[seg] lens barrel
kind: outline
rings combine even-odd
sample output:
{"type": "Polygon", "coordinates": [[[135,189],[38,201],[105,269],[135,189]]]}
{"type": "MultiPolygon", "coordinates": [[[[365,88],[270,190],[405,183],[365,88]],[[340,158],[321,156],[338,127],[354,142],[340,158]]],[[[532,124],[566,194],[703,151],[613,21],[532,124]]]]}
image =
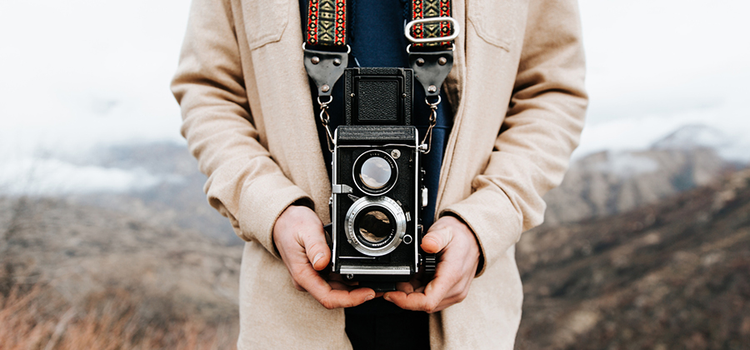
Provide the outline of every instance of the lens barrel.
{"type": "Polygon", "coordinates": [[[350,207],[345,219],[345,230],[348,242],[361,253],[370,256],[380,256],[390,253],[402,242],[406,229],[406,217],[402,208],[393,199],[382,197],[363,197],[359,199],[350,207]]]}

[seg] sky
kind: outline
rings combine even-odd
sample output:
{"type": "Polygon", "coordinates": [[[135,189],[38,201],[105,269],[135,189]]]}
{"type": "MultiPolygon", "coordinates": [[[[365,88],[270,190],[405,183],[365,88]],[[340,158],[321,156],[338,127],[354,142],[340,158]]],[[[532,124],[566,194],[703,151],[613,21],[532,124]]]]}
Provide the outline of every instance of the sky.
{"type": "MultiPolygon", "coordinates": [[[[91,150],[113,144],[159,141],[184,142],[179,134],[180,113],[168,87],[177,62],[190,4],[188,0],[132,0],[128,2],[105,0],[0,1],[0,190],[20,192],[18,183],[28,180],[30,168],[36,169],[39,192],[99,191],[110,187],[113,191],[159,180],[141,170],[96,168],[82,163],[91,150]],[[66,183],[64,178],[75,178],[74,183],[66,183]]],[[[579,0],[587,59],[587,87],[591,100],[581,144],[574,157],[602,150],[643,149],[681,126],[698,123],[714,126],[736,143],[750,144],[750,90],[746,82],[750,81],[750,22],[746,18],[750,5],[747,0],[703,1],[692,0],[579,0]]]]}

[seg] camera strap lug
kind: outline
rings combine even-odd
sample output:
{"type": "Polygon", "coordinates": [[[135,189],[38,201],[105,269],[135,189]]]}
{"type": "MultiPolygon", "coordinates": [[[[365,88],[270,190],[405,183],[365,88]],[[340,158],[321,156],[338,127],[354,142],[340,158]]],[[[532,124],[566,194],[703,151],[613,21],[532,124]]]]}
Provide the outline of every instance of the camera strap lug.
{"type": "Polygon", "coordinates": [[[318,90],[318,97],[330,97],[335,84],[343,74],[348,65],[348,59],[351,48],[347,45],[347,52],[331,51],[323,51],[308,49],[306,43],[303,43],[304,59],[304,64],[309,77],[314,81],[318,90]]]}
{"type": "Polygon", "coordinates": [[[453,50],[437,51],[429,51],[411,52],[410,45],[406,48],[409,55],[409,61],[410,67],[415,71],[415,77],[420,83],[424,89],[426,98],[433,100],[440,97],[441,87],[451,70],[453,63],[453,50]]]}

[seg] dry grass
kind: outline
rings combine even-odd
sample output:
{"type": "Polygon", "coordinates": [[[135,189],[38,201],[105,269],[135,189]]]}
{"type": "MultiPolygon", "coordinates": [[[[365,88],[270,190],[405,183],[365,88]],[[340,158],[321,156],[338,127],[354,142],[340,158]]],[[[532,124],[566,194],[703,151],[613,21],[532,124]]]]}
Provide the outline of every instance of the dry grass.
{"type": "Polygon", "coordinates": [[[0,294],[0,350],[31,349],[47,350],[90,349],[110,350],[121,349],[235,349],[236,329],[231,321],[213,324],[195,318],[181,317],[161,311],[154,312],[142,306],[150,304],[123,289],[113,289],[88,296],[84,305],[69,305],[50,288],[40,285],[24,288],[16,285],[8,292],[0,294]]]}

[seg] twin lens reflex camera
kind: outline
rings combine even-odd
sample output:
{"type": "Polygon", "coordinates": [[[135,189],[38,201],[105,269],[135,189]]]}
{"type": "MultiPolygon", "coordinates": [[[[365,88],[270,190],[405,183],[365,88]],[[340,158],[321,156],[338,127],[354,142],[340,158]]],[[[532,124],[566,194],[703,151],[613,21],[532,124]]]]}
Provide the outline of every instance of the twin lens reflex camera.
{"type": "Polygon", "coordinates": [[[419,247],[423,233],[420,213],[427,204],[427,189],[422,185],[424,173],[420,166],[419,136],[416,127],[412,125],[414,72],[407,68],[348,68],[345,72],[345,124],[336,128],[332,167],[332,271],[377,291],[394,290],[396,282],[406,281],[421,270],[434,271],[436,257],[424,253],[419,247]]]}

